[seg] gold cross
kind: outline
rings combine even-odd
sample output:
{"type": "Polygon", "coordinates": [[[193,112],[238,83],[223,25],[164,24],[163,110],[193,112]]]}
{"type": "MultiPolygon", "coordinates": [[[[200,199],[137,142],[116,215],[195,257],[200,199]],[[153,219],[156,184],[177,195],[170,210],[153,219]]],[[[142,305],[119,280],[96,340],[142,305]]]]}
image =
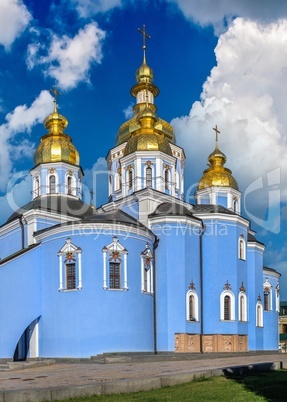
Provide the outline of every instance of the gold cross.
{"type": "Polygon", "coordinates": [[[54,100],[56,100],[56,97],[61,95],[59,91],[57,89],[55,85],[51,90],[50,88],[50,91],[54,97],[54,100]]]}
{"type": "Polygon", "coordinates": [[[152,37],[146,33],[146,28],[144,24],[143,23],[143,28],[138,28],[138,31],[142,34],[143,38],[143,45],[144,59],[144,63],[146,63],[146,38],[150,39],[152,37]]]}
{"type": "Polygon", "coordinates": [[[217,124],[214,129],[213,127],[214,132],[215,130],[216,136],[216,144],[218,141],[218,135],[220,132],[217,127],[217,124]]]}

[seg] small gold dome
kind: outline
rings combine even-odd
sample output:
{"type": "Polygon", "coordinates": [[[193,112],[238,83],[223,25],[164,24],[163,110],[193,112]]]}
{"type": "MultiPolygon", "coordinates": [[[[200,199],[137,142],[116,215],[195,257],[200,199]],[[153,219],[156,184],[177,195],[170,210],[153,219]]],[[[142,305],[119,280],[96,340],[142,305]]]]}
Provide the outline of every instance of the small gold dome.
{"type": "Polygon", "coordinates": [[[72,164],[79,165],[79,154],[75,147],[72,143],[71,137],[63,132],[68,125],[68,121],[65,117],[58,113],[56,105],[56,101],[54,99],[54,112],[47,116],[44,122],[45,127],[49,132],[41,138],[40,143],[35,152],[34,159],[35,165],[42,163],[53,162],[67,162],[72,164]]]}
{"type": "Polygon", "coordinates": [[[145,60],[142,65],[137,69],[136,73],[136,77],[137,83],[145,83],[143,84],[149,83],[149,84],[153,83],[154,76],[153,71],[146,63],[145,60]]]}
{"type": "Polygon", "coordinates": [[[198,184],[198,190],[213,186],[228,187],[235,188],[233,189],[238,190],[238,185],[236,181],[232,175],[232,171],[224,166],[227,159],[224,153],[222,153],[219,149],[217,145],[215,149],[208,157],[210,167],[204,171],[203,175],[198,184]]]}

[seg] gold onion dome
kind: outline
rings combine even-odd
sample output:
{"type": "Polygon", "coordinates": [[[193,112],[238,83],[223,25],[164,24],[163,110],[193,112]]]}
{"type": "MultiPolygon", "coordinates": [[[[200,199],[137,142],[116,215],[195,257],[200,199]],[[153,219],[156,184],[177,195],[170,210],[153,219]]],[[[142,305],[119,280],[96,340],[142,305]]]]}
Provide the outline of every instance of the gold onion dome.
{"type": "Polygon", "coordinates": [[[72,143],[71,137],[63,132],[68,125],[68,121],[63,115],[59,114],[57,110],[56,99],[54,99],[54,108],[53,113],[47,116],[44,122],[44,126],[49,132],[41,138],[40,143],[35,152],[34,159],[35,165],[43,163],[54,162],[66,162],[72,164],[79,165],[79,154],[76,148],[72,143]]]}
{"type": "Polygon", "coordinates": [[[139,151],[160,151],[170,155],[172,155],[171,147],[170,146],[164,135],[164,133],[156,129],[155,126],[158,120],[153,109],[147,104],[143,111],[138,115],[136,120],[139,125],[139,129],[134,131],[125,148],[124,155],[128,155],[134,152],[139,151]]]}
{"type": "MultiPolygon", "coordinates": [[[[172,126],[164,120],[155,115],[157,109],[152,100],[148,99],[148,95],[149,91],[155,98],[159,93],[159,88],[153,83],[154,79],[153,71],[148,65],[146,61],[146,50],[145,41],[144,39],[143,54],[143,61],[141,66],[136,71],[136,83],[131,89],[131,95],[137,99],[137,102],[133,109],[134,115],[133,117],[121,125],[117,134],[116,143],[118,145],[128,141],[125,151],[126,155],[137,150],[159,150],[169,154],[171,154],[171,149],[169,143],[176,143],[172,126]],[[146,99],[139,100],[137,95],[141,93],[146,93],[146,99]],[[137,137],[141,135],[141,139],[137,137]]],[[[145,32],[145,26],[143,30],[139,29],[144,38],[149,37],[145,32]]]]}
{"type": "Polygon", "coordinates": [[[210,167],[205,170],[201,179],[198,184],[198,190],[199,190],[213,186],[226,187],[230,187],[238,191],[238,185],[236,181],[232,175],[232,171],[224,166],[227,159],[224,153],[219,150],[217,140],[216,142],[216,147],[214,151],[210,154],[208,159],[210,167]]]}

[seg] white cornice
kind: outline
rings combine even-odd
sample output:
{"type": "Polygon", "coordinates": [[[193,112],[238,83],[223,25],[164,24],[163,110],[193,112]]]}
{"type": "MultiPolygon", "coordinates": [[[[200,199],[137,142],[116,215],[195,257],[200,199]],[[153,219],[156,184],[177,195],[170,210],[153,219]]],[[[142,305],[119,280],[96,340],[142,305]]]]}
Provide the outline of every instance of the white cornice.
{"type": "Polygon", "coordinates": [[[97,223],[93,222],[88,222],[72,225],[63,225],[48,229],[41,233],[35,235],[36,242],[43,241],[49,237],[54,236],[68,232],[68,235],[77,234],[77,235],[88,236],[96,237],[100,235],[111,236],[123,234],[127,238],[133,235],[142,236],[146,238],[149,238],[151,242],[155,242],[155,235],[148,228],[138,227],[131,226],[127,224],[115,223],[105,223],[101,222],[97,223]]]}

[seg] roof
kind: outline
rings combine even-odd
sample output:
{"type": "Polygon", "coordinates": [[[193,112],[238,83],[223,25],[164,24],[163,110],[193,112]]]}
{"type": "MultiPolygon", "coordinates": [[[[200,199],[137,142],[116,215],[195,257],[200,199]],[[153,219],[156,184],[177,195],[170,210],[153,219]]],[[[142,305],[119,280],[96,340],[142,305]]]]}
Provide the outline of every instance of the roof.
{"type": "Polygon", "coordinates": [[[75,221],[71,221],[59,224],[54,225],[50,227],[35,232],[36,235],[38,235],[53,229],[57,227],[73,225],[73,226],[88,223],[95,223],[118,224],[122,224],[143,229],[144,230],[149,230],[147,227],[134,218],[123,211],[118,209],[119,210],[112,210],[111,212],[99,213],[94,210],[93,209],[94,213],[82,217],[82,219],[75,221]]]}
{"type": "Polygon", "coordinates": [[[50,195],[43,197],[39,197],[31,201],[13,213],[8,219],[6,223],[10,222],[15,219],[20,217],[24,212],[32,210],[37,210],[60,214],[70,216],[77,218],[81,218],[91,216],[95,213],[95,209],[89,205],[82,201],[76,198],[68,196],[60,195],[50,195]]]}
{"type": "Polygon", "coordinates": [[[231,215],[237,215],[235,212],[220,205],[206,204],[201,204],[197,205],[194,205],[193,209],[193,213],[221,213],[231,215]]]}

